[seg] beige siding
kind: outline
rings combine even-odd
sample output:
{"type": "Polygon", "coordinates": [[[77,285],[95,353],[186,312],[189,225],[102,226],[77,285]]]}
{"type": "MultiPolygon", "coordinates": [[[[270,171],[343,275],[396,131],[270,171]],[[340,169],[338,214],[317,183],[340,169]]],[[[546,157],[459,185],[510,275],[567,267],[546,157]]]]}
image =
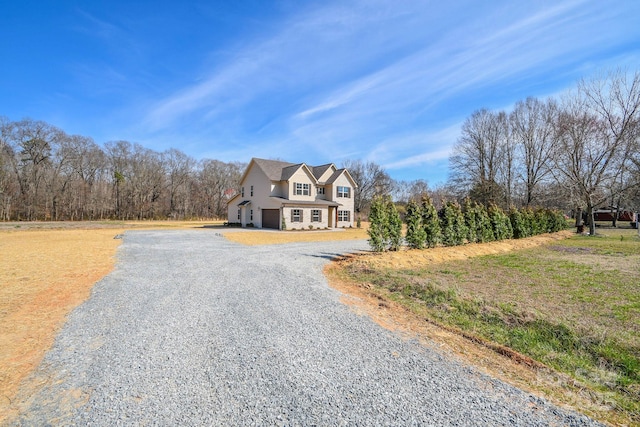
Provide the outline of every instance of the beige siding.
{"type": "Polygon", "coordinates": [[[279,181],[279,182],[273,184],[273,188],[272,195],[277,197],[288,198],[289,187],[287,182],[283,181],[279,181]]]}
{"type": "Polygon", "coordinates": [[[228,212],[228,222],[241,222],[243,227],[252,224],[258,228],[262,228],[262,209],[280,209],[280,203],[269,198],[273,192],[273,188],[277,190],[280,189],[278,183],[272,183],[259,167],[252,163],[241,185],[244,189],[244,197],[241,196],[237,198],[229,205],[228,212]],[[247,200],[251,202],[241,208],[241,221],[237,220],[238,212],[238,205],[247,200]],[[253,220],[251,217],[251,211],[253,211],[253,220]],[[251,190],[253,185],[253,195],[251,190]]]}
{"type": "Polygon", "coordinates": [[[292,175],[288,182],[288,200],[296,200],[311,201],[315,200],[315,183],[313,178],[306,172],[305,168],[300,168],[297,172],[292,175]],[[296,195],[295,193],[296,183],[301,184],[305,184],[309,185],[309,195],[296,195]]]}
{"type": "Polygon", "coordinates": [[[354,200],[354,189],[350,181],[344,173],[332,183],[331,194],[332,200],[342,205],[337,208],[337,211],[349,211],[349,221],[340,221],[339,217],[336,227],[352,227],[355,223],[354,200]],[[349,197],[347,198],[337,196],[337,190],[339,186],[349,188],[349,197]]]}
{"type": "Polygon", "coordinates": [[[326,182],[333,174],[337,169],[333,165],[327,169],[318,179],[319,182],[326,182]]]}
{"type": "Polygon", "coordinates": [[[284,216],[288,230],[292,230],[309,229],[311,225],[315,229],[319,228],[323,229],[328,227],[328,207],[302,207],[288,206],[283,208],[284,216]],[[293,222],[292,211],[292,210],[296,209],[300,210],[302,214],[301,222],[293,222]],[[320,222],[313,221],[312,210],[320,210],[320,222]]]}

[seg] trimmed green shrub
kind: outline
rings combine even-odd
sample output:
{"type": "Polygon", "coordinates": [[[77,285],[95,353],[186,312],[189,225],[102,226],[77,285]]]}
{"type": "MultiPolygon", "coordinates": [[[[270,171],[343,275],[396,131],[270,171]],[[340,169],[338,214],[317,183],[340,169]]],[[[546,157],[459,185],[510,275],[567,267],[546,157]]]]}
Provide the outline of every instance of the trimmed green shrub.
{"type": "Polygon", "coordinates": [[[547,218],[547,223],[549,228],[549,232],[557,232],[563,230],[567,228],[567,222],[562,212],[556,210],[546,209],[545,211],[547,218]]]}
{"type": "Polygon", "coordinates": [[[388,243],[390,250],[395,251],[399,250],[402,244],[403,237],[402,234],[402,221],[399,213],[395,205],[390,197],[387,197],[385,205],[386,209],[388,233],[389,239],[388,243]]]}
{"type": "Polygon", "coordinates": [[[489,217],[489,213],[484,205],[479,204],[475,203],[474,208],[476,215],[476,223],[478,228],[476,233],[477,237],[477,241],[482,243],[487,242],[494,241],[495,237],[491,221],[489,217]]]}
{"type": "Polygon", "coordinates": [[[474,243],[478,241],[478,227],[476,215],[474,208],[473,202],[467,197],[464,201],[463,207],[462,208],[467,232],[466,239],[469,243],[474,243]]]}
{"type": "Polygon", "coordinates": [[[488,212],[495,239],[495,240],[500,240],[509,239],[513,237],[513,232],[509,218],[504,212],[501,208],[494,204],[492,204],[489,208],[488,212]]]}
{"type": "Polygon", "coordinates": [[[509,216],[513,232],[513,237],[517,239],[524,238],[529,236],[529,227],[525,224],[525,220],[522,215],[521,211],[514,207],[510,207],[509,216]]]}
{"type": "Polygon", "coordinates": [[[373,251],[380,252],[385,251],[387,247],[387,243],[389,238],[387,225],[388,221],[386,209],[386,204],[384,198],[380,196],[375,196],[371,203],[369,217],[370,226],[367,232],[368,232],[370,238],[369,241],[370,246],[373,251]]]}
{"type": "Polygon", "coordinates": [[[428,196],[422,198],[421,204],[422,224],[425,234],[425,246],[431,248],[437,246],[441,239],[441,232],[438,213],[431,200],[428,196]]]}
{"type": "Polygon", "coordinates": [[[412,199],[407,203],[405,221],[407,225],[406,237],[405,238],[408,246],[413,249],[421,249],[425,247],[427,234],[424,228],[423,224],[422,209],[420,205],[412,199]]]}
{"type": "Polygon", "coordinates": [[[446,201],[438,213],[441,231],[442,241],[445,246],[454,246],[463,244],[467,238],[467,229],[464,216],[460,205],[454,201],[446,201]]]}
{"type": "Polygon", "coordinates": [[[454,214],[454,220],[455,242],[456,245],[460,245],[464,244],[467,240],[468,232],[463,212],[461,207],[457,201],[452,201],[454,202],[450,202],[453,214],[454,214]]]}

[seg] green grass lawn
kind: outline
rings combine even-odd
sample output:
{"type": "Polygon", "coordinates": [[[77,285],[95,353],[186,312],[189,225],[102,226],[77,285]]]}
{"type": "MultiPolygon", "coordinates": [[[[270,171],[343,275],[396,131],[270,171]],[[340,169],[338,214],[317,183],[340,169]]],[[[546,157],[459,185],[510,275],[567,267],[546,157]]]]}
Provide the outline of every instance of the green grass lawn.
{"type": "Polygon", "coordinates": [[[349,265],[348,272],[353,279],[370,283],[380,292],[439,323],[458,328],[465,332],[509,347],[551,367],[568,374],[601,396],[610,404],[636,422],[640,422],[640,240],[635,229],[600,229],[597,236],[577,236],[545,246],[498,255],[483,256],[466,260],[429,265],[419,269],[384,269],[355,262],[349,265]]]}

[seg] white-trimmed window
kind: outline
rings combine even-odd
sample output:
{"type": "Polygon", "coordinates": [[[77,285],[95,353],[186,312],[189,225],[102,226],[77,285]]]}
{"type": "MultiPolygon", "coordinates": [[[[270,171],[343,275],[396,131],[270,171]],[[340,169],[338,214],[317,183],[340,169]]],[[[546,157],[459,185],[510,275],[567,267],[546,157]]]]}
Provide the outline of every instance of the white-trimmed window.
{"type": "Polygon", "coordinates": [[[310,189],[311,185],[307,183],[295,183],[295,187],[294,194],[297,195],[302,195],[309,196],[310,194],[310,189]]]}
{"type": "Polygon", "coordinates": [[[253,221],[253,209],[251,209],[250,212],[250,220],[253,221]]]}
{"type": "Polygon", "coordinates": [[[324,195],[325,193],[325,187],[321,187],[320,186],[316,187],[317,191],[317,195],[324,195]]]}
{"type": "Polygon", "coordinates": [[[243,186],[241,189],[241,197],[244,197],[245,191],[243,190],[245,190],[243,186]]]}
{"type": "Polygon", "coordinates": [[[237,217],[238,220],[241,220],[241,208],[238,208],[238,212],[237,217]]]}
{"type": "Polygon", "coordinates": [[[303,213],[302,209],[292,209],[291,212],[291,222],[302,222],[303,220],[303,213]]]}
{"type": "Polygon", "coordinates": [[[350,222],[350,211],[346,210],[339,210],[338,213],[338,221],[350,222]]]}
{"type": "Polygon", "coordinates": [[[337,186],[337,197],[340,198],[350,198],[350,187],[342,186],[337,186]]]}
{"type": "Polygon", "coordinates": [[[319,209],[312,209],[311,212],[311,221],[314,222],[321,222],[322,220],[322,211],[319,209]]]}
{"type": "Polygon", "coordinates": [[[250,196],[253,197],[254,193],[254,187],[252,184],[250,187],[250,196]]]}

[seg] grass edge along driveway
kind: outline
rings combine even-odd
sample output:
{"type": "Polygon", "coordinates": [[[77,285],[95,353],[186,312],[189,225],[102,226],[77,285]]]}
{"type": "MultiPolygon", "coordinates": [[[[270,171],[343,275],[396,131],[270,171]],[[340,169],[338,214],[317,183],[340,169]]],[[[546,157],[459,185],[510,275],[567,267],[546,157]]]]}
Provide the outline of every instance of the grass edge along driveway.
{"type": "MultiPolygon", "coordinates": [[[[640,296],[638,281],[640,268],[640,240],[634,230],[602,230],[598,237],[576,236],[569,232],[560,233],[568,240],[549,240],[544,246],[524,245],[525,249],[509,252],[490,245],[469,245],[456,252],[453,248],[380,254],[368,254],[345,261],[333,276],[376,296],[381,305],[396,303],[416,316],[447,328],[478,342],[489,343],[497,349],[506,347],[530,360],[541,362],[534,365],[560,372],[562,376],[551,375],[556,390],[546,391],[550,385],[540,385],[540,375],[533,376],[529,381],[531,387],[562,403],[576,405],[596,418],[617,424],[640,423],[639,407],[640,337],[640,296]],[[586,397],[581,404],[576,401],[576,394],[586,397]],[[448,258],[443,253],[455,253],[448,258]],[[482,257],[482,246],[487,248],[482,257]]],[[[504,245],[517,244],[518,241],[507,241],[504,245]]]]}

